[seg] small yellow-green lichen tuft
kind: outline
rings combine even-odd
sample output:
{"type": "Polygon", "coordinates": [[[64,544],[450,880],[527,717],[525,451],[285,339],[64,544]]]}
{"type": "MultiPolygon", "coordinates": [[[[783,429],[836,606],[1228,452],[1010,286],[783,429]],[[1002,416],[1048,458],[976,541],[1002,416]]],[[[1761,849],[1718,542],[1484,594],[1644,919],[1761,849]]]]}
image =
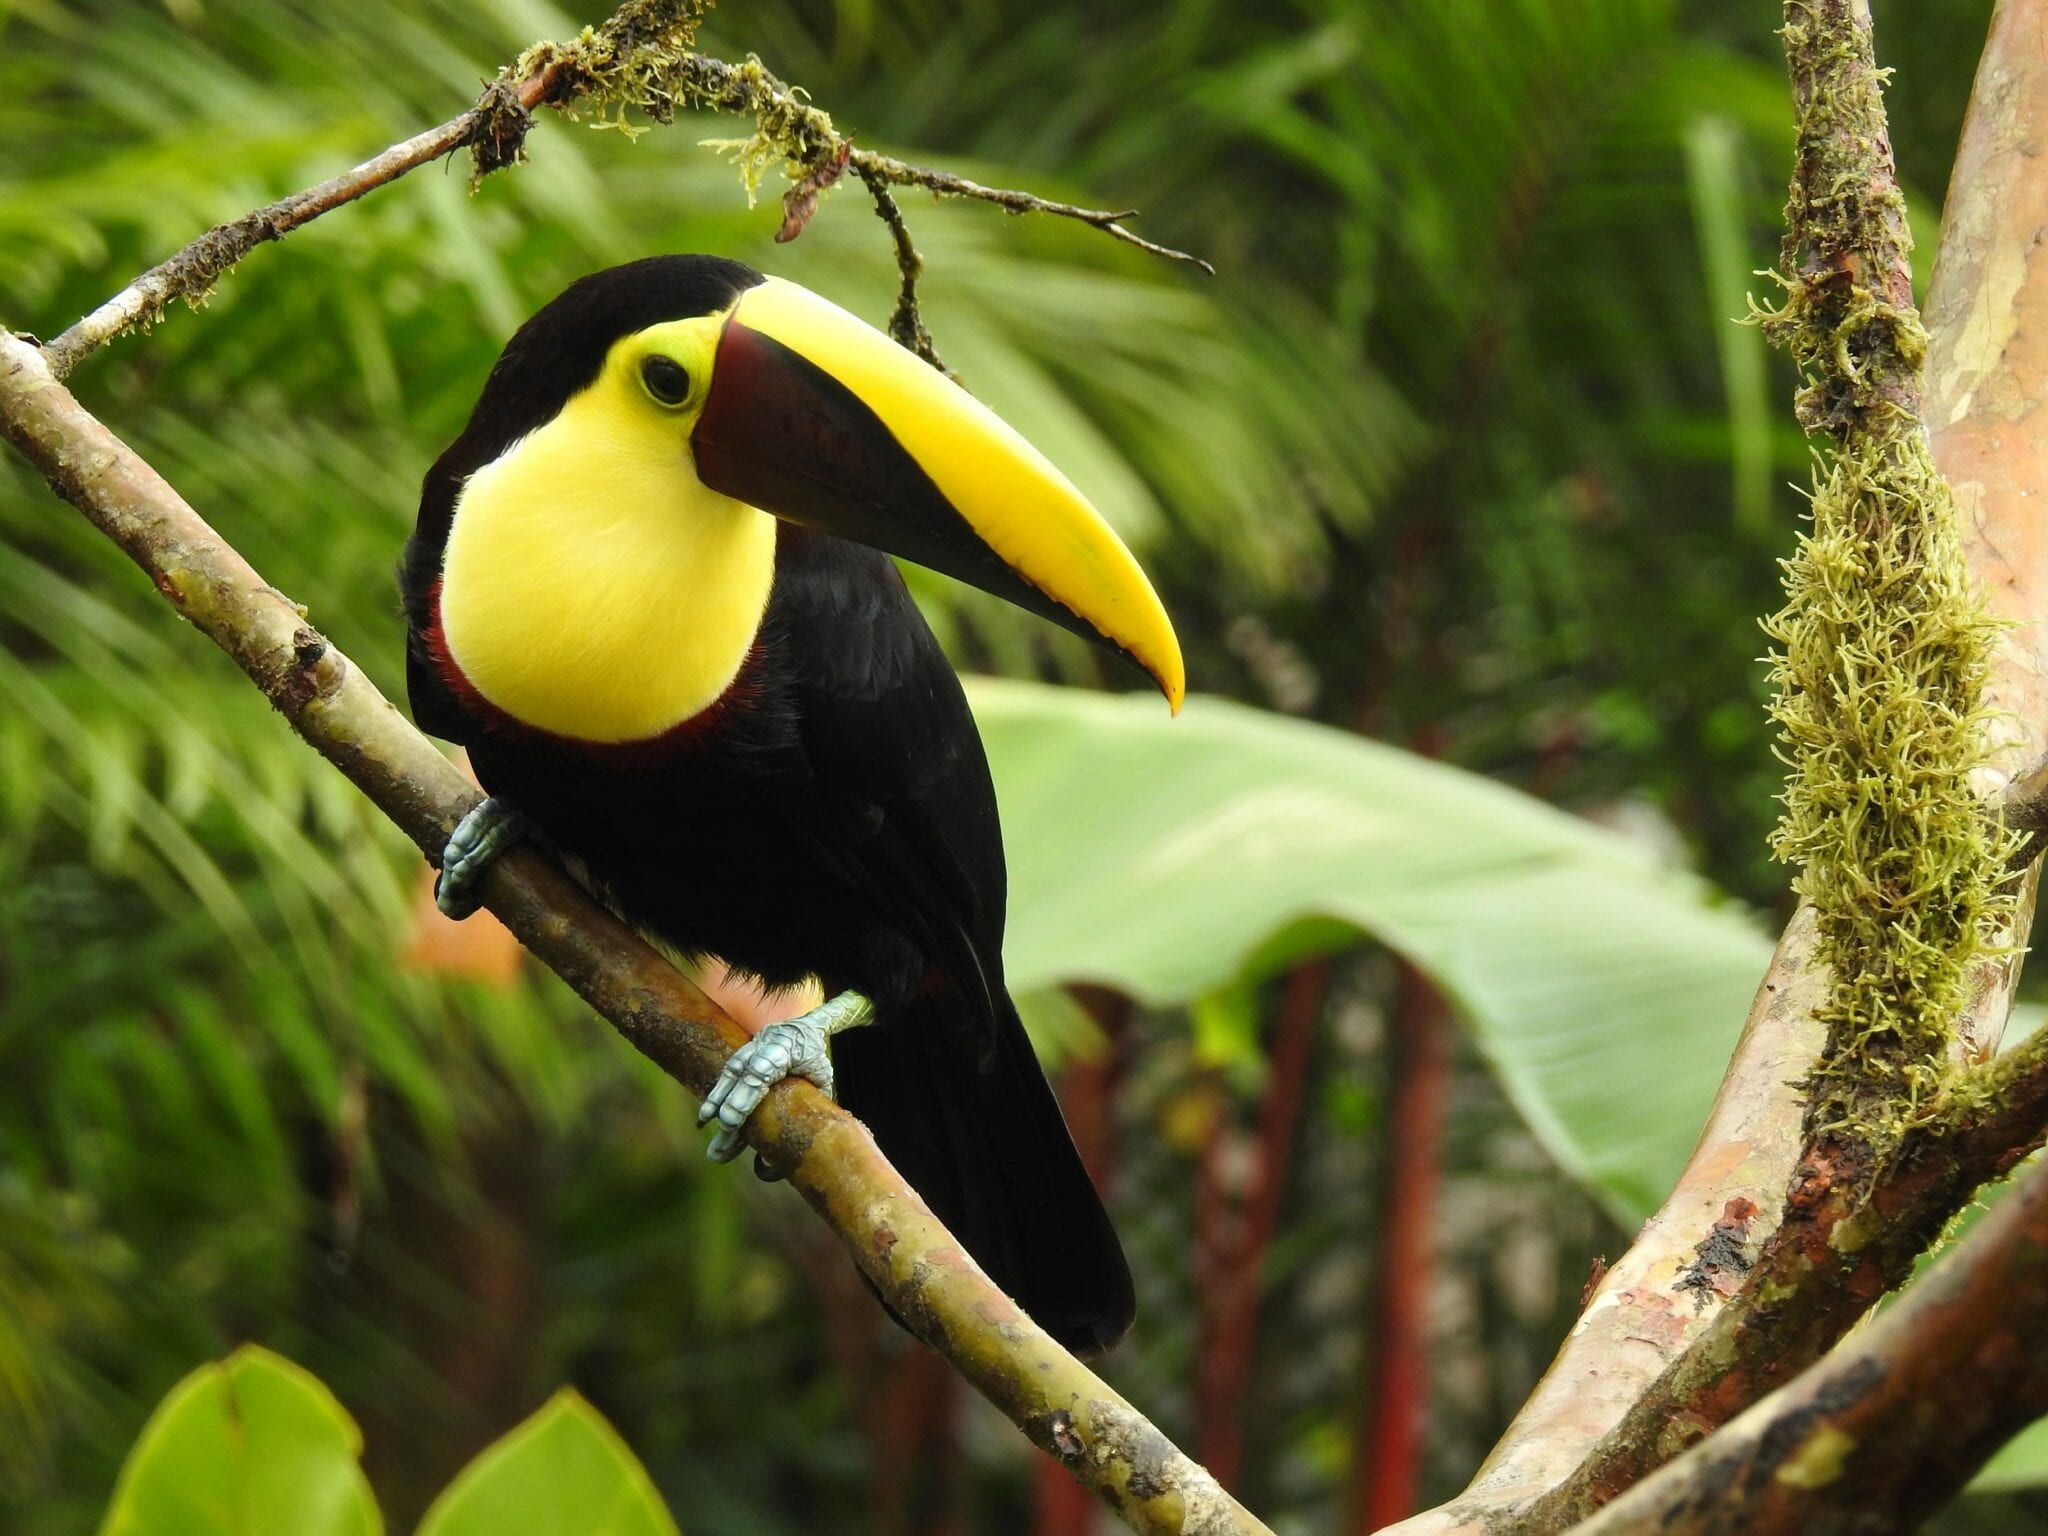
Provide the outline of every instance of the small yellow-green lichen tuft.
{"type": "Polygon", "coordinates": [[[1774,641],[1774,712],[1789,773],[1774,851],[1800,867],[1795,886],[1814,907],[1830,991],[1821,1012],[1828,1039],[1809,1081],[1809,1123],[1883,1157],[1930,1112],[1952,1076],[1949,1048],[1969,996],[1971,963],[2006,939],[2014,908],[2004,862],[2012,841],[1987,818],[1970,780],[1987,756],[1985,684],[1999,625],[1985,613],[1965,562],[1961,523],[1952,495],[1933,462],[1918,415],[1926,337],[1911,303],[1905,212],[1894,177],[1868,30],[1845,0],[1792,1],[1786,35],[1799,111],[1798,148],[1782,267],[1785,302],[1758,315],[1769,337],[1791,351],[1805,379],[1796,403],[1803,426],[1832,440],[1811,495],[1811,528],[1784,567],[1787,603],[1765,626],[1774,641]]]}
{"type": "Polygon", "coordinates": [[[756,130],[745,138],[706,140],[704,144],[732,160],[739,168],[751,208],[764,177],[773,170],[793,181],[801,179],[817,164],[837,152],[843,144],[828,113],[812,104],[801,87],[787,86],[766,70],[758,58],[750,56],[745,62],[727,68],[724,91],[703,104],[752,113],[756,130]]]}
{"type": "Polygon", "coordinates": [[[680,99],[675,80],[695,59],[694,36],[711,0],[630,0],[598,27],[585,29],[572,43],[538,43],[513,66],[520,78],[546,76],[555,83],[543,101],[567,103],[596,112],[601,122],[624,128],[628,112],[639,112],[658,124],[671,122],[680,99]]]}
{"type": "Polygon", "coordinates": [[[1777,1468],[1773,1474],[1775,1481],[1804,1490],[1816,1490],[1826,1488],[1840,1479],[1848,1459],[1859,1446],[1855,1439],[1833,1424],[1823,1423],[1815,1428],[1777,1468]]]}
{"type": "Polygon", "coordinates": [[[679,85],[700,58],[693,50],[696,31],[713,0],[629,0],[601,25],[585,28],[573,41],[536,43],[499,75],[478,105],[486,118],[472,138],[476,180],[522,158],[530,117],[517,99],[517,88],[530,81],[541,84],[535,105],[554,107],[571,115],[594,114],[597,126],[616,128],[631,135],[641,131],[630,114],[638,113],[657,123],[668,123],[689,94],[679,85]]]}
{"type": "Polygon", "coordinates": [[[696,53],[693,46],[698,25],[712,0],[629,0],[608,21],[568,42],[535,44],[499,77],[478,106],[484,118],[472,137],[477,178],[520,157],[531,117],[516,99],[520,83],[539,83],[537,103],[577,117],[592,113],[595,127],[618,129],[631,137],[643,131],[634,114],[658,124],[671,123],[679,109],[694,108],[753,117],[754,132],[743,138],[706,141],[737,162],[751,203],[765,174],[778,167],[792,182],[819,175],[821,166],[843,167],[849,145],[836,131],[828,114],[811,103],[806,93],[779,80],[754,56],[737,65],[696,53]]]}

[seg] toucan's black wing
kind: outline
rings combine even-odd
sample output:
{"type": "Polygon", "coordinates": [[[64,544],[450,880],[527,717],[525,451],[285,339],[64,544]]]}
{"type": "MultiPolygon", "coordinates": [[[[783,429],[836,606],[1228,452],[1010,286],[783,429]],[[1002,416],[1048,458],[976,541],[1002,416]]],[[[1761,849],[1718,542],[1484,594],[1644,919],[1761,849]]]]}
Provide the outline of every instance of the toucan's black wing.
{"type": "Polygon", "coordinates": [[[775,653],[775,672],[789,683],[808,780],[802,787],[821,852],[919,947],[962,1001],[982,1040],[990,1039],[1000,1010],[1006,872],[994,791],[981,745],[959,681],[887,556],[836,538],[785,524],[778,530],[777,579],[763,638],[775,653]]]}
{"type": "Polygon", "coordinates": [[[767,635],[793,688],[824,852],[925,955],[939,974],[878,1026],[841,1035],[833,1046],[840,1101],[869,1125],[882,1149],[988,1272],[1067,1348],[1107,1349],[1128,1329],[1134,1310],[1132,1280],[1117,1237],[1067,1131],[1060,1108],[1004,987],[1001,955],[1006,879],[995,797],[983,750],[958,679],[886,555],[786,525],[779,534],[777,585],[767,635]]]}

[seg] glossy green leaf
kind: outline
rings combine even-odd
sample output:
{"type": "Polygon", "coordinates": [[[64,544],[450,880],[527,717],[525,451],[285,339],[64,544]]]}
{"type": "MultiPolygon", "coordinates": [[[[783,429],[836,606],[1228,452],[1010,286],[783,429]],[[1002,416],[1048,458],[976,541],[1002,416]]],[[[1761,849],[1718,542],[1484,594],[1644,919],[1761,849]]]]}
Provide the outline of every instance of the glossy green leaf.
{"type": "Polygon", "coordinates": [[[2035,1422],[2006,1444],[1985,1466],[1970,1486],[1972,1491],[1991,1492],[2014,1491],[2048,1484],[2048,1418],[2035,1422]]]}
{"type": "Polygon", "coordinates": [[[383,1523],[358,1462],[362,1444],[359,1430],[332,1394],[314,1377],[288,1360],[255,1346],[244,1346],[223,1362],[204,1365],[173,1389],[149,1420],[121,1474],[99,1536],[380,1536],[383,1523]]]}
{"type": "Polygon", "coordinates": [[[578,1393],[566,1388],[473,1461],[435,1502],[420,1526],[419,1536],[679,1536],[679,1531],[639,1462],[610,1425],[578,1393]]]}
{"type": "Polygon", "coordinates": [[[1156,696],[1088,694],[985,679],[971,690],[1009,827],[1031,833],[1012,842],[1008,968],[1018,991],[1080,980],[1109,984],[1154,1004],[1184,1003],[1281,963],[1335,919],[1407,956],[1455,1002],[1516,1104],[1562,1166],[1590,1185],[1624,1218],[1640,1219],[1668,1187],[1693,1143],[1771,950],[1751,918],[1626,841],[1489,780],[1348,734],[1202,697],[1173,720],[1156,696]]]}

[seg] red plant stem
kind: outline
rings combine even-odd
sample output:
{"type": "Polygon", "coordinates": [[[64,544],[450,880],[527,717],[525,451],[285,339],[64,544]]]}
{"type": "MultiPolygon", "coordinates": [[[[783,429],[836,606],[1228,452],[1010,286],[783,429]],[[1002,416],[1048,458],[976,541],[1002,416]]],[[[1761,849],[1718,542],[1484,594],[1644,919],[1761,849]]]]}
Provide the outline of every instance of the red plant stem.
{"type": "Polygon", "coordinates": [[[953,1374],[940,1356],[919,1344],[907,1344],[889,1364],[873,1417],[877,1421],[870,1439],[869,1529],[876,1536],[943,1536],[965,1530],[959,1505],[964,1488],[956,1430],[958,1403],[953,1374]]]}
{"type": "Polygon", "coordinates": [[[1418,1506],[1424,1430],[1428,1405],[1428,1308],[1434,1261],[1432,1222],[1441,1181],[1441,1148],[1450,1079],[1449,1022],[1442,1000],[1426,977],[1403,961],[1393,1024],[1387,1043],[1388,1104],[1385,1125],[1380,1278],[1375,1293],[1367,1342],[1368,1367],[1355,1463],[1350,1530],[1368,1534],[1408,1515],[1418,1506]]]}
{"type": "Polygon", "coordinates": [[[926,1528],[929,1536],[974,1536],[966,1501],[970,1483],[961,1444],[959,1426],[961,1400],[957,1378],[942,1356],[923,1348],[917,1352],[925,1358],[931,1382],[927,1426],[933,1465],[933,1515],[926,1528]]]}
{"type": "Polygon", "coordinates": [[[1229,1092],[1218,1071],[1207,1069],[1203,1088],[1214,1113],[1194,1169],[1192,1261],[1196,1317],[1195,1408],[1197,1454],[1226,1490],[1236,1486],[1242,1451],[1238,1420],[1227,1391],[1228,1371],[1224,1357],[1225,1293],[1236,1237],[1227,1166],[1234,1139],[1229,1092]]]}
{"type": "Polygon", "coordinates": [[[1050,1457],[1042,1456],[1034,1459],[1034,1530],[1037,1536],[1092,1536],[1099,1529],[1098,1514],[1100,1503],[1081,1483],[1050,1457]]]}
{"type": "MultiPolygon", "coordinates": [[[[1074,1000],[1089,1014],[1103,1034],[1106,1046],[1096,1057],[1069,1060],[1061,1074],[1060,1095],[1070,1131],[1092,1180],[1107,1195],[1115,1167],[1114,1107],[1127,1059],[1128,1034],[1133,1005],[1129,997],[1105,987],[1084,983],[1070,988],[1074,1000]]],[[[1093,1536],[1099,1528],[1100,1501],[1051,1457],[1040,1457],[1034,1468],[1034,1530],[1038,1536],[1093,1536]]]]}
{"type": "Polygon", "coordinates": [[[909,1536],[913,1476],[920,1452],[917,1391],[918,1350],[905,1348],[887,1366],[879,1396],[879,1409],[871,1420],[869,1484],[869,1528],[878,1536],[909,1536]]]}
{"type": "Polygon", "coordinates": [[[1314,1047],[1315,1033],[1327,988],[1330,961],[1319,958],[1301,963],[1288,976],[1283,993],[1269,1065],[1269,1079],[1257,1129],[1258,1165],[1245,1219],[1244,1304],[1255,1310],[1258,1273],[1275,1231],[1314,1047]]]}
{"type": "Polygon", "coordinates": [[[1073,999],[1088,1013],[1104,1036],[1105,1048],[1094,1058],[1075,1058],[1064,1065],[1059,1092],[1070,1131],[1087,1170],[1099,1189],[1106,1193],[1115,1171],[1114,1106],[1125,1068],[1132,1003],[1128,997],[1106,987],[1083,983],[1069,989],[1073,999]]]}
{"type": "Polygon", "coordinates": [[[1270,1050],[1268,1078],[1255,1133],[1255,1160],[1241,1206],[1226,1225],[1222,1155],[1228,1139],[1218,1134],[1209,1141],[1198,1174],[1198,1219],[1206,1196],[1210,1203],[1211,1268],[1199,1278],[1198,1302],[1203,1321],[1197,1439],[1205,1451],[1205,1464],[1226,1488],[1237,1486],[1243,1463],[1245,1408],[1256,1352],[1258,1314],[1264,1265],[1276,1229],[1328,977],[1329,961],[1320,958],[1297,965],[1286,978],[1270,1050]]]}

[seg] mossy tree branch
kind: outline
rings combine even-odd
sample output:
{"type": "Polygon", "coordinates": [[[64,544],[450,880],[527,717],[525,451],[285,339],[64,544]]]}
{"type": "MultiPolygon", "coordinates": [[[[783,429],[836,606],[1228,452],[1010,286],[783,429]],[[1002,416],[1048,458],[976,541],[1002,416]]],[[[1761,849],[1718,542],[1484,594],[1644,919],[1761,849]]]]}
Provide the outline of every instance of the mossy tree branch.
{"type": "MultiPolygon", "coordinates": [[[[1772,623],[1783,650],[1778,708],[1792,769],[1780,849],[1805,861],[1799,885],[1814,909],[1826,990],[1815,1015],[1826,1032],[1807,1084],[1806,1138],[1782,1213],[1740,1289],[1565,1483],[1537,1506],[1531,1529],[1562,1530],[1819,1359],[1884,1292],[1898,1285],[1980,1183],[2001,1176],[2048,1134],[2048,1078],[2037,1043],[1988,1066],[1975,1063],[1997,1045],[2018,967],[2011,938],[2031,908],[2032,884],[2007,877],[2014,844],[1976,792],[1998,742],[1985,691],[2034,669],[2008,648],[1979,600],[1980,583],[2007,576],[2037,605],[2045,595],[2041,563],[2009,570],[1987,529],[1973,537],[1933,459],[1922,417],[1926,336],[1912,307],[1903,203],[1895,183],[1865,0],[1788,0],[1785,37],[1800,130],[1784,257],[1787,302],[1763,319],[1808,375],[1797,402],[1803,425],[1828,437],[1833,452],[1814,493],[1813,530],[1787,568],[1788,606],[1772,623]]],[[[1992,34],[1978,96],[2005,90],[1994,76],[2023,64],[2025,22],[1992,34]]],[[[1938,377],[1936,405],[1960,420],[1972,407],[1938,377]]],[[[2039,278],[2002,302],[2044,307],[2039,278]]],[[[1974,285],[1982,273],[1949,268],[1937,280],[1974,285]]],[[[2040,0],[2017,0],[2003,14],[2029,10],[2039,27],[2040,0]]],[[[2023,725],[2037,734],[2043,723],[2035,696],[2023,725]]],[[[2017,529],[2024,505],[2000,509],[2017,529]]]]}
{"type": "Polygon", "coordinates": [[[537,43],[499,73],[471,108],[339,175],[216,227],[139,277],[43,348],[52,373],[61,380],[89,353],[130,330],[155,324],[178,298],[198,307],[226,272],[254,249],[445,155],[467,147],[473,159],[473,181],[522,160],[535,109],[587,114],[632,133],[634,113],[666,125],[682,107],[753,117],[754,134],[730,143],[751,191],[768,169],[779,167],[793,184],[784,200],[783,240],[801,233],[823,191],[849,167],[868,185],[896,246],[905,283],[891,332],[944,372],[916,307],[916,254],[889,186],[920,186],[934,195],[989,202],[1011,213],[1037,213],[1078,221],[1155,255],[1213,270],[1199,257],[1145,240],[1124,226],[1136,211],[1092,209],[980,183],[859,148],[834,128],[830,116],[752,58],[738,65],[697,53],[691,45],[709,0],[627,0],[604,22],[570,41],[537,43]]]}
{"type": "Polygon", "coordinates": [[[1696,1339],[1632,1404],[1616,1425],[1557,1489],[1537,1502],[1518,1531],[1546,1534],[1570,1529],[1608,1501],[1819,1361],[1886,1292],[1898,1286],[1981,1185],[2003,1176],[2048,1138],[2048,1042],[2035,1040],[2010,1053],[2000,1064],[2005,1093],[1963,1119],[1910,1132],[1877,1184],[1861,1191],[1846,1183],[1845,1172],[1811,1151],[1796,1169],[1781,1226],[1765,1240],[1743,1282],[1696,1339]]]}
{"type": "Polygon", "coordinates": [[[1991,752],[1985,694],[1996,630],[1965,562],[1962,518],[1933,458],[1921,417],[1927,337],[1913,303],[1906,212],[1894,171],[1866,0],[1788,0],[1784,34],[1799,129],[1780,273],[1785,302],[1759,315],[1767,336],[1792,352],[1805,380],[1794,404],[1801,425],[1831,445],[1811,500],[1812,527],[1786,566],[1787,606],[1766,626],[1778,644],[1775,711],[1790,769],[1776,851],[1799,868],[1796,886],[1818,913],[1819,957],[1831,972],[1823,1048],[1807,1084],[1811,1159],[1844,1185],[1867,1184],[1901,1139],[1941,1103],[1957,1068],[1957,1034],[1978,955],[2010,940],[2014,899],[2003,870],[2013,842],[1986,818],[1971,780],[1991,752]]]}
{"type": "MultiPolygon", "coordinates": [[[[1137,1531],[1263,1534],[1263,1526],[1098,1377],[1058,1346],[989,1281],[882,1156],[864,1126],[805,1082],[777,1086],[750,1120],[745,1138],[820,1213],[897,1314],[1040,1446],[1096,1491],[1137,1531]]],[[[298,733],[339,768],[429,856],[437,856],[455,822],[478,801],[475,789],[280,592],[273,588],[157,474],[62,388],[34,345],[0,329],[0,433],[145,572],[178,611],[229,653],[298,733]]],[[[514,933],[638,1049],[694,1095],[702,1096],[744,1031],[541,854],[529,848],[509,853],[485,880],[486,902],[514,933]]]]}
{"type": "MultiPolygon", "coordinates": [[[[1560,1531],[1819,1357],[1911,1263],[1980,1181],[2006,1173],[2048,1122],[2048,1053],[2035,1041],[1989,1066],[2009,1009],[2019,955],[1981,948],[1969,966],[1960,1013],[1948,1021],[1943,1093],[1887,1164],[1868,1202],[1859,1206],[1856,1184],[1832,1185],[1815,1163],[1799,1099],[1783,1085],[1806,1074],[1822,1049],[1833,980],[1819,959],[1815,912],[1804,905],[1786,930],[1698,1149],[1668,1201],[1599,1284],[1549,1372],[1461,1497],[1397,1527],[1405,1536],[1560,1531]],[[1745,1199],[1759,1207],[1742,1259],[1759,1264],[1732,1298],[1696,1310],[1670,1287],[1709,1230],[1745,1199]]],[[[2010,625],[1996,632],[1986,678],[1995,761],[1974,775],[1985,799],[1973,805],[1994,847],[2007,778],[2016,797],[2048,800],[2048,774],[2026,779],[2048,736],[2048,524],[2037,515],[2041,464],[2032,446],[2048,428],[2038,380],[2048,376],[2048,251],[2030,239],[2048,220],[2048,189],[2031,149],[2048,125],[2048,61],[2039,48],[2048,0],[2002,0],[1981,64],[1948,200],[1928,309],[1932,338],[1924,380],[1924,419],[1933,424],[1934,459],[1955,489],[1967,577],[2010,625]]],[[[1831,271],[1880,270],[1879,297],[1906,301],[1903,239],[1882,133],[1862,147],[1887,227],[1874,267],[1852,256],[1831,271]]],[[[1867,19],[1837,8],[1798,8],[1800,50],[1845,39],[1816,36],[1811,27],[1855,26],[1844,62],[1862,53],[1871,106],[1867,19]]],[[[1921,377],[1878,365],[1876,403],[1921,407],[1921,377]]],[[[2015,927],[2023,927],[2034,902],[2032,878],[2014,883],[2015,927]]]]}

